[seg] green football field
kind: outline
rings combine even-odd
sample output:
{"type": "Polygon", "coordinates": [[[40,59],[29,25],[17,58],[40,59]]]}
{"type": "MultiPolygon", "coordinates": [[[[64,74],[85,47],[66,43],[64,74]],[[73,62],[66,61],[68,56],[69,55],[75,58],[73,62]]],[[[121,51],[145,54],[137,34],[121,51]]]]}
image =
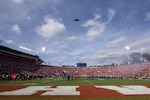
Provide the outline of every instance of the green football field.
{"type": "MultiPolygon", "coordinates": [[[[111,85],[150,85],[150,80],[146,80],[132,79],[76,79],[70,80],[59,78],[55,78],[57,79],[51,79],[35,80],[17,80],[13,81],[15,80],[7,81],[0,81],[0,86],[72,86],[77,85],[82,86],[89,85],[87,86],[92,85],[100,85],[104,86],[111,85]]],[[[80,98],[71,98],[71,100],[146,100],[150,100],[150,98],[148,97],[137,97],[139,98],[135,97],[137,98],[96,98],[92,99],[92,98],[87,99],[86,97],[86,99],[80,98]]],[[[0,100],[41,100],[41,98],[0,98],[0,100]]],[[[70,100],[69,98],[42,98],[42,100],[70,100]]]]}
{"type": "Polygon", "coordinates": [[[136,79],[96,79],[98,78],[92,79],[76,79],[70,80],[68,81],[67,79],[57,78],[53,78],[55,79],[51,79],[35,80],[16,80],[4,81],[0,81],[0,85],[64,85],[62,86],[67,85],[150,85],[150,80],[146,80],[140,79],[142,80],[136,79]]]}

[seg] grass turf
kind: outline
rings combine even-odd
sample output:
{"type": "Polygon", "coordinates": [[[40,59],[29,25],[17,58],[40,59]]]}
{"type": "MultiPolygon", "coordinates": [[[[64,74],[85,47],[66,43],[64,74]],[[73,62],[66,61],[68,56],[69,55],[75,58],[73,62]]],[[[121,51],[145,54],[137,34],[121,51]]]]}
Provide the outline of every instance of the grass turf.
{"type": "MultiPolygon", "coordinates": [[[[12,81],[14,80],[8,81],[0,81],[0,85],[3,86],[7,86],[12,85],[10,86],[17,85],[42,85],[46,86],[55,85],[65,86],[74,85],[150,85],[150,80],[146,80],[132,79],[107,79],[103,80],[97,79],[79,79],[69,80],[69,81],[66,79],[56,78],[58,79],[52,79],[36,80],[20,80],[12,81]]],[[[89,98],[84,99],[82,98],[71,98],[71,99],[72,100],[150,100],[150,98],[146,97],[145,98],[139,97],[141,98],[93,98],[95,99],[89,98]]],[[[70,100],[70,99],[62,98],[0,98],[0,100],[42,100],[40,99],[45,100],[70,100]]]]}
{"type": "Polygon", "coordinates": [[[13,80],[9,81],[0,81],[0,85],[64,85],[62,86],[71,85],[150,85],[150,80],[146,80],[132,79],[107,79],[103,80],[95,79],[79,79],[69,80],[69,81],[65,79],[57,78],[59,79],[52,79],[36,80],[23,80],[11,81],[13,80]]]}

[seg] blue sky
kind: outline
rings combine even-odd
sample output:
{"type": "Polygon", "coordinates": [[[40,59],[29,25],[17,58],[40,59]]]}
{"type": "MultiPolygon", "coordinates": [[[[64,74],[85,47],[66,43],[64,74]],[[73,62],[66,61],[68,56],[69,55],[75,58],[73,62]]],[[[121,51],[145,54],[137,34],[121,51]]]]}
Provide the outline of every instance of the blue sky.
{"type": "Polygon", "coordinates": [[[150,53],[150,43],[149,45],[150,37],[150,0],[1,0],[0,5],[0,38],[2,41],[1,45],[13,48],[13,49],[40,56],[43,59],[48,63],[52,65],[76,65],[77,62],[84,62],[90,65],[98,65],[111,64],[112,62],[121,63],[125,59],[127,59],[127,55],[134,52],[145,53],[150,53]],[[82,21],[76,22],[71,20],[77,18],[82,21]],[[129,46],[129,51],[124,47],[129,46]]]}

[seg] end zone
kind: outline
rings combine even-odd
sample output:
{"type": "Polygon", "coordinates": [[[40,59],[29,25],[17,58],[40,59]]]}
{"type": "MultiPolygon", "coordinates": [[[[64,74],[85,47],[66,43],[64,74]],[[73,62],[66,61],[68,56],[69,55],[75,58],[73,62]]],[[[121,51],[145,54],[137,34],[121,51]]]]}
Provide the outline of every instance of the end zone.
{"type": "Polygon", "coordinates": [[[1,90],[0,91],[0,97],[11,97],[9,98],[14,97],[18,98],[27,97],[32,97],[32,98],[36,97],[40,98],[41,97],[48,98],[46,97],[55,98],[69,98],[67,97],[76,98],[115,98],[132,97],[150,97],[150,86],[136,85],[131,85],[113,86],[98,86],[94,85],[96,86],[54,86],[21,86],[12,86],[6,87],[8,86],[0,86],[1,90]],[[12,89],[11,89],[8,87],[13,87],[12,89]]]}

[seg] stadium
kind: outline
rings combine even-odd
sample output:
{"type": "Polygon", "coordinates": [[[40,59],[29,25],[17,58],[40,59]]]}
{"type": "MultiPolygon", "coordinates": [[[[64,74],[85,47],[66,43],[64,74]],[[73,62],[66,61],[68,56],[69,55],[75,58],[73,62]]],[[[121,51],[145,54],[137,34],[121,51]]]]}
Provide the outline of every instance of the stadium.
{"type": "Polygon", "coordinates": [[[117,99],[122,100],[126,99],[128,100],[132,99],[147,100],[150,96],[150,84],[149,86],[150,78],[150,64],[149,62],[137,64],[131,64],[119,66],[92,67],[77,67],[57,66],[45,65],[41,64],[42,60],[36,55],[32,55],[6,47],[1,45],[0,54],[0,73],[0,98],[6,100],[12,99],[12,98],[21,100],[28,99],[56,99],[61,99],[65,100],[68,98],[75,99],[90,99],[103,98],[102,100],[117,99]]]}
{"type": "Polygon", "coordinates": [[[1,0],[0,5],[0,100],[71,100],[146,100],[150,100],[150,47],[149,43],[150,39],[150,0],[1,0]]]}

